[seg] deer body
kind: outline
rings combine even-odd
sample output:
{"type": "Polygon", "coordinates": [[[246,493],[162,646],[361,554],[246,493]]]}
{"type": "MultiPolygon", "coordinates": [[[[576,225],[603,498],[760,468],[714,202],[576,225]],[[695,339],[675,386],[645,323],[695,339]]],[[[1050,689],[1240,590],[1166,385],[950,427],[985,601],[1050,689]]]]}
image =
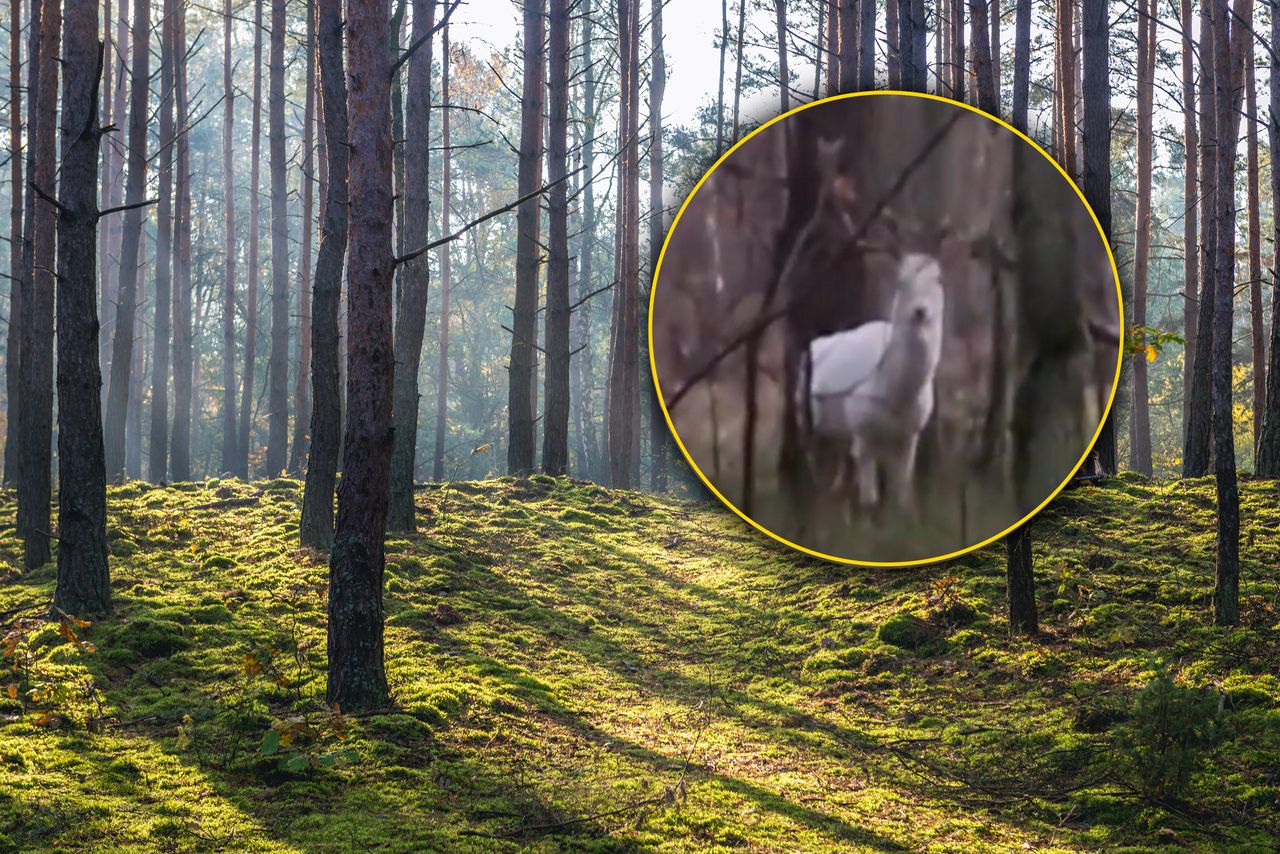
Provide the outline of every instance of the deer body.
{"type": "Polygon", "coordinates": [[[899,264],[899,285],[888,321],[875,321],[811,341],[808,351],[809,378],[801,376],[798,386],[801,395],[807,394],[814,435],[843,443],[856,470],[860,503],[866,508],[878,504],[880,471],[903,509],[913,506],[912,484],[918,440],[934,410],[934,377],[940,357],[944,300],[937,260],[927,254],[908,254],[899,264]]]}

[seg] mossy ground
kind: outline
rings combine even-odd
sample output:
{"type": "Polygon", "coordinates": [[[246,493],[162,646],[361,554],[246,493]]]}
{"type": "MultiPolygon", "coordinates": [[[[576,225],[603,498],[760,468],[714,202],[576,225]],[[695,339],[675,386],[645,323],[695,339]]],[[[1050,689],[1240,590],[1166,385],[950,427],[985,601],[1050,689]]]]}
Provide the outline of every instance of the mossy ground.
{"type": "MultiPolygon", "coordinates": [[[[55,569],[0,577],[0,610],[6,630],[21,628],[34,656],[29,682],[63,688],[51,716],[0,693],[0,850],[493,851],[741,849],[761,851],[1112,849],[1276,850],[1280,801],[1280,484],[1243,483],[1243,627],[1224,631],[1207,625],[1213,569],[1212,482],[1152,484],[1127,477],[1065,493],[1033,525],[1045,635],[1013,641],[1004,632],[1002,549],[987,549],[938,567],[876,571],[812,561],[766,541],[718,506],[606,490],[589,484],[540,477],[451,485],[419,493],[420,534],[388,538],[386,657],[396,708],[337,722],[324,711],[326,563],[295,545],[301,485],[293,480],[114,487],[110,496],[115,614],[77,632],[97,649],[86,653],[43,620],[55,569]],[[1218,736],[1178,797],[1142,797],[1116,743],[1137,692],[1164,662],[1180,684],[1221,691],[1218,736]],[[294,729],[293,745],[266,756],[264,738],[294,729]]],[[[18,564],[11,493],[0,504],[0,563],[18,564]]]]}

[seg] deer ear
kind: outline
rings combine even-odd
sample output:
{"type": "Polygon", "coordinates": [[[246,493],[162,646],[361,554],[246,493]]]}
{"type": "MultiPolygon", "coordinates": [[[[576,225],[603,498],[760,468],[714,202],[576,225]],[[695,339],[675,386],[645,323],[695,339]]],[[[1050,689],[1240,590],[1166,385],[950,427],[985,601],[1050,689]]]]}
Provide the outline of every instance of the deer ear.
{"type": "Polygon", "coordinates": [[[835,171],[838,156],[843,147],[844,141],[841,137],[830,139],[819,137],[816,144],[818,161],[822,171],[829,173],[835,171]]]}

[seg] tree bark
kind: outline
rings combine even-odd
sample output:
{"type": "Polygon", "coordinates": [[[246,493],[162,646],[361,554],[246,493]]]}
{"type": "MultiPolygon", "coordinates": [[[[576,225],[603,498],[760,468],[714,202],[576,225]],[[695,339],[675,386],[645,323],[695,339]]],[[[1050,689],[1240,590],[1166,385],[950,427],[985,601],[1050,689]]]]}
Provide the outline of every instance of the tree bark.
{"type": "MultiPolygon", "coordinates": [[[[31,267],[25,273],[29,285],[22,300],[23,312],[20,375],[21,399],[19,432],[20,452],[18,494],[19,530],[24,540],[24,566],[31,570],[51,560],[50,529],[53,399],[55,208],[46,198],[34,202],[34,214],[28,221],[31,267]]],[[[32,25],[39,41],[29,72],[36,80],[30,102],[36,108],[28,124],[30,145],[35,155],[28,168],[30,183],[51,198],[55,192],[58,61],[61,24],[60,0],[43,0],[39,26],[32,25]]]]}
{"type": "Polygon", "coordinates": [[[1074,177],[1079,174],[1077,170],[1075,118],[1076,113],[1074,28],[1073,0],[1057,0],[1059,47],[1057,75],[1058,90],[1061,94],[1061,111],[1058,119],[1061,145],[1059,158],[1068,175],[1074,177]]]}
{"type": "MultiPolygon", "coordinates": [[[[1259,476],[1270,478],[1280,477],[1280,319],[1273,314],[1270,332],[1269,362],[1264,416],[1256,454],[1256,469],[1259,476]]],[[[1271,192],[1273,228],[1272,307],[1280,306],[1280,265],[1280,231],[1280,169],[1271,168],[1271,192]]],[[[1273,59],[1269,82],[1270,116],[1280,116],[1280,74],[1273,59]]],[[[1268,123],[1268,139],[1270,151],[1280,152],[1280,122],[1273,120],[1268,123]]],[[[1280,44],[1280,14],[1271,16],[1271,45],[1280,44]]]]}
{"type": "Polygon", "coordinates": [[[268,366],[268,441],[265,465],[267,476],[274,477],[286,471],[289,415],[288,372],[289,350],[289,273],[288,210],[284,115],[284,41],[286,25],[286,0],[272,0],[272,14],[269,65],[269,143],[271,259],[271,342],[268,366]]]}
{"type": "Polygon", "coordinates": [[[885,0],[886,32],[887,78],[889,88],[895,90],[902,88],[901,63],[901,45],[899,41],[899,0],[885,0]]]}
{"type": "MultiPolygon", "coordinates": [[[[426,317],[429,280],[429,257],[424,254],[405,263],[401,269],[398,308],[395,318],[394,436],[391,464],[388,528],[397,531],[412,531],[416,528],[413,489],[417,441],[419,397],[419,374],[426,317]]],[[[408,60],[408,93],[406,108],[404,175],[405,245],[415,247],[426,244],[429,234],[430,211],[429,186],[429,124],[432,51],[428,34],[434,26],[435,0],[413,0],[413,42],[428,39],[408,60]]]]}
{"type": "MultiPolygon", "coordinates": [[[[742,90],[742,81],[744,54],[745,18],[745,6],[746,0],[739,0],[739,13],[736,42],[736,58],[732,134],[730,142],[735,143],[741,139],[740,125],[740,109],[742,90]]],[[[850,73],[856,74],[856,57],[850,73]]],[[[638,5],[634,10],[638,17],[638,5]]],[[[842,67],[842,81],[845,73],[842,67]]],[[[851,3],[856,0],[845,0],[851,3]]],[[[852,91],[851,88],[844,91],[852,91]]]]}
{"type": "Polygon", "coordinates": [[[254,0],[254,27],[253,92],[251,108],[251,151],[249,228],[246,267],[245,342],[241,389],[239,434],[236,445],[239,456],[237,474],[242,478],[248,478],[252,419],[253,393],[255,379],[259,290],[258,286],[260,225],[261,98],[262,20],[263,0],[254,0]]]}
{"type": "MultiPolygon", "coordinates": [[[[547,474],[562,475],[568,471],[568,454],[570,338],[569,333],[570,311],[569,276],[567,169],[569,44],[569,14],[566,0],[549,0],[548,87],[549,110],[547,166],[549,183],[553,184],[548,196],[548,233],[544,341],[545,359],[542,467],[547,474]]],[[[660,38],[660,18],[656,37],[660,38]]],[[[660,52],[660,47],[655,41],[655,51],[660,52]]]]}
{"type": "MultiPolygon", "coordinates": [[[[67,25],[60,56],[64,72],[62,106],[62,158],[57,235],[57,299],[59,503],[59,538],[58,571],[53,603],[56,609],[79,616],[107,613],[112,610],[107,557],[105,461],[102,432],[97,307],[97,209],[98,166],[101,132],[98,126],[99,79],[103,61],[102,46],[99,42],[95,0],[66,0],[67,25]]],[[[56,16],[57,0],[50,0],[55,10],[45,20],[56,16]]]]}
{"type": "Polygon", "coordinates": [[[150,425],[148,448],[148,479],[154,483],[160,483],[168,480],[168,398],[170,359],[173,222],[174,110],[174,84],[175,24],[178,0],[164,0],[162,8],[160,67],[160,100],[157,163],[159,197],[157,207],[155,274],[155,299],[153,305],[153,334],[150,425]]]}
{"type": "Polygon", "coordinates": [[[1245,60],[1247,110],[1247,229],[1252,357],[1252,435],[1255,452],[1260,439],[1262,419],[1265,407],[1266,363],[1266,347],[1262,293],[1261,244],[1259,182],[1258,133],[1255,74],[1253,56],[1249,55],[1245,60]]]}
{"type": "Polygon", "coordinates": [[[858,0],[859,14],[859,47],[858,51],[859,73],[859,87],[863,92],[876,88],[875,70],[876,0],[858,0]]]}
{"type": "MultiPolygon", "coordinates": [[[[517,211],[516,286],[509,377],[508,419],[509,423],[508,467],[509,474],[527,474],[533,470],[535,453],[536,375],[536,322],[538,287],[539,225],[539,201],[535,197],[520,205],[517,211]]],[[[532,193],[541,183],[543,88],[543,0],[525,0],[524,23],[524,59],[520,150],[518,170],[518,194],[522,197],[532,193]]]]}
{"type": "Polygon", "coordinates": [[[1029,131],[1028,120],[1031,39],[1030,38],[1032,5],[1030,0],[1016,0],[1015,17],[1014,72],[1013,78],[1012,124],[1015,128],[1025,133],[1029,131]]]}
{"type": "Polygon", "coordinates": [[[993,72],[993,79],[994,101],[998,109],[1001,102],[1002,80],[1001,57],[1001,20],[1002,12],[1000,0],[991,0],[990,18],[991,22],[991,34],[990,49],[993,72]]]}
{"type": "Polygon", "coordinates": [[[176,10],[174,63],[175,81],[176,121],[179,135],[176,141],[175,198],[175,240],[173,310],[174,417],[170,453],[170,475],[175,482],[191,480],[191,433],[194,359],[193,350],[191,269],[191,186],[188,89],[187,80],[186,4],[180,1],[176,10]]]}
{"type": "Polygon", "coordinates": [[[1190,398],[1185,401],[1186,427],[1183,455],[1183,477],[1203,477],[1209,472],[1211,439],[1211,374],[1217,229],[1214,199],[1216,191],[1218,145],[1216,132],[1214,38],[1214,0],[1201,0],[1200,21],[1200,94],[1199,112],[1200,126],[1200,172],[1201,272],[1190,398]]]}
{"type": "MultiPolygon", "coordinates": [[[[653,282],[663,241],[664,227],[663,180],[663,100],[666,82],[665,47],[663,43],[662,10],[661,0],[651,0],[651,34],[652,44],[649,95],[651,138],[649,150],[649,279],[653,282]]],[[[671,442],[655,387],[650,406],[651,443],[650,486],[654,492],[664,492],[668,485],[668,470],[671,442]]],[[[785,6],[783,0],[777,0],[780,56],[785,59],[785,6]]],[[[783,112],[786,110],[784,85],[783,112]]]]}
{"type": "MultiPolygon", "coordinates": [[[[591,15],[591,1],[587,0],[582,29],[582,64],[583,68],[582,119],[587,126],[581,149],[586,174],[582,181],[582,224],[578,255],[578,300],[586,299],[593,289],[593,258],[596,242],[596,216],[594,190],[594,159],[597,118],[595,67],[592,60],[593,26],[591,15]]],[[[582,440],[583,458],[580,462],[584,476],[590,479],[603,480],[605,475],[602,469],[594,401],[595,355],[592,338],[592,304],[586,301],[571,316],[571,322],[577,321],[577,349],[581,350],[578,360],[571,360],[571,370],[576,364],[580,379],[576,400],[577,424],[582,440]]]]}
{"type": "Polygon", "coordinates": [[[1199,161],[1199,143],[1196,115],[1195,73],[1193,64],[1195,49],[1192,27],[1192,0],[1181,0],[1180,10],[1182,38],[1182,71],[1184,114],[1184,213],[1183,218],[1184,236],[1184,291],[1183,324],[1184,346],[1182,428],[1185,434],[1187,427],[1188,404],[1191,399],[1198,303],[1199,247],[1197,242],[1198,236],[1197,165],[1199,161]]]}
{"type": "MultiPolygon", "coordinates": [[[[839,83],[839,59],[840,41],[839,37],[840,15],[840,0],[826,0],[827,16],[827,27],[825,35],[826,67],[826,96],[831,96],[841,91],[839,83]]],[[[723,79],[723,43],[722,41],[721,64],[721,79],[723,79]]],[[[725,11],[724,26],[727,31],[727,11],[725,11]]],[[[723,8],[727,10],[727,0],[722,0],[723,8]]]]}
{"type": "Polygon", "coordinates": [[[997,115],[999,110],[989,35],[987,0],[970,0],[971,24],[977,87],[977,104],[979,108],[991,115],[997,115]]]}
{"type": "MultiPolygon", "coordinates": [[[[435,440],[433,459],[433,480],[440,483],[444,478],[444,456],[447,433],[447,411],[449,380],[449,360],[451,264],[451,244],[445,243],[439,251],[441,300],[439,322],[439,335],[435,440]]],[[[450,66],[449,28],[446,24],[442,31],[441,133],[442,157],[440,234],[449,234],[452,197],[451,110],[449,97],[450,66]]]]}
{"type": "Polygon", "coordinates": [[[21,247],[23,243],[23,170],[22,163],[21,64],[20,43],[21,21],[21,0],[10,0],[9,78],[10,166],[11,192],[10,218],[9,279],[10,304],[6,338],[5,388],[7,420],[3,483],[15,483],[18,478],[18,455],[19,443],[17,439],[18,413],[21,400],[19,381],[21,326],[16,321],[22,316],[23,268],[21,247]]]}
{"type": "Polygon", "coordinates": [[[223,0],[223,88],[224,92],[222,132],[224,227],[224,264],[222,334],[222,407],[220,423],[222,432],[221,472],[229,474],[240,470],[240,455],[237,449],[236,382],[235,359],[236,351],[235,318],[237,264],[236,209],[233,157],[235,89],[232,77],[232,0],[223,0]]]}
{"type": "MultiPolygon", "coordinates": [[[[775,0],[775,13],[777,28],[777,42],[779,69],[780,91],[780,113],[786,113],[789,109],[790,74],[788,64],[788,54],[786,40],[787,31],[786,0],[775,0]]],[[[656,13],[657,19],[662,18],[660,9],[656,13]]],[[[660,37],[654,40],[655,47],[660,43],[660,37]]],[[[821,15],[821,1],[818,8],[821,15]]],[[[819,73],[815,67],[815,77],[819,73]]]]}
{"type": "Polygon", "coordinates": [[[296,475],[302,473],[307,455],[309,437],[310,401],[311,321],[312,237],[314,214],[314,135],[315,113],[315,29],[314,0],[307,0],[306,13],[306,71],[302,162],[300,179],[302,194],[302,242],[300,250],[298,284],[298,306],[297,365],[294,390],[295,408],[294,436],[290,454],[290,471],[296,475]]]}
{"type": "MultiPolygon", "coordinates": [[[[1135,219],[1135,251],[1133,271],[1133,323],[1139,327],[1146,327],[1151,233],[1153,114],[1155,55],[1154,4],[1139,0],[1137,16],[1137,195],[1135,219]]],[[[1129,424],[1130,466],[1134,471],[1150,476],[1152,472],[1152,458],[1147,359],[1145,353],[1140,353],[1132,360],[1133,394],[1129,424]]]]}
{"type": "MultiPolygon", "coordinates": [[[[858,0],[839,0],[839,92],[846,93],[858,91],[858,28],[859,19],[858,0]]],[[[741,64],[741,46],[739,43],[739,70],[735,92],[735,105],[737,101],[737,94],[740,90],[741,64]]],[[[734,138],[737,138],[737,111],[735,107],[734,138]]],[[[746,0],[739,0],[741,5],[746,0]]]]}
{"type": "Polygon", "coordinates": [[[384,543],[392,433],[392,289],[394,262],[392,247],[392,150],[390,100],[389,24],[384,0],[348,0],[346,25],[349,80],[348,96],[350,159],[349,181],[350,247],[348,262],[348,369],[344,475],[338,494],[337,524],[330,559],[327,702],[349,712],[386,706],[388,691],[383,652],[383,607],[384,543]]]}
{"type": "Polygon", "coordinates": [[[343,27],[342,0],[316,0],[316,15],[327,178],[322,227],[315,271],[312,363],[313,401],[311,416],[311,438],[300,525],[301,545],[327,551],[332,546],[334,534],[334,490],[341,439],[340,345],[339,314],[348,225],[348,129],[347,96],[343,62],[343,27]]]}
{"type": "Polygon", "coordinates": [[[1009,605],[1009,632],[1014,635],[1035,635],[1039,632],[1036,599],[1031,534],[1028,526],[1024,524],[1006,537],[1007,577],[1007,594],[1009,605]]]}

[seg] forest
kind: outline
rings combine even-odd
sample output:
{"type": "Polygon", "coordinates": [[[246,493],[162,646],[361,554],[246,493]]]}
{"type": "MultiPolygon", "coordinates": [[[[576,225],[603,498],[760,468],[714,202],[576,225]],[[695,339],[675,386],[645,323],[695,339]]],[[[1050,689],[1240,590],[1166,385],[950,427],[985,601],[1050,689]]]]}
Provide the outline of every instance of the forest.
{"type": "MultiPolygon", "coordinates": [[[[0,245],[0,345],[4,368],[0,510],[0,851],[1096,850],[1271,851],[1280,843],[1280,174],[1269,155],[1280,145],[1279,15],[1252,0],[885,0],[222,0],[11,0],[6,13],[8,228],[0,245]],[[671,222],[705,172],[762,123],[815,99],[873,89],[932,94],[973,106],[1031,138],[1080,188],[1120,272],[1124,318],[1080,307],[1077,327],[1124,355],[1115,394],[1101,356],[1070,381],[1101,427],[1085,464],[1042,512],[985,546],[924,567],[872,568],[816,559],[764,537],[717,500],[680,454],[650,372],[680,354],[649,346],[649,299],[671,222]]],[[[807,132],[792,149],[812,177],[807,205],[750,200],[776,222],[707,265],[669,253],[675,267],[771,290],[801,228],[844,179],[824,179],[821,140],[807,132]]],[[[1010,226],[972,187],[992,178],[955,159],[931,178],[994,253],[1010,226]]],[[[747,510],[757,484],[799,476],[793,438],[747,431],[736,463],[747,510]]],[[[769,359],[768,335],[724,336],[753,313],[747,297],[704,322],[686,311],[683,334],[729,359],[769,359]]],[[[1080,417],[1036,402],[1054,380],[1028,372],[1001,423],[980,433],[1016,469],[1020,417],[1080,417]]],[[[1069,266],[1010,271],[1006,285],[1032,310],[1069,266]]],[[[1004,344],[1053,357],[1055,342],[1021,325],[1004,344]]],[[[907,158],[929,129],[907,123],[885,143],[907,158]]],[[[1022,229],[1048,246],[1067,224],[1059,211],[1022,229]]],[[[702,227],[714,231],[733,214],[715,191],[702,227]]],[[[852,209],[856,229],[881,228],[881,210],[852,209]]],[[[965,463],[947,471],[951,488],[980,476],[965,463]]]]}

